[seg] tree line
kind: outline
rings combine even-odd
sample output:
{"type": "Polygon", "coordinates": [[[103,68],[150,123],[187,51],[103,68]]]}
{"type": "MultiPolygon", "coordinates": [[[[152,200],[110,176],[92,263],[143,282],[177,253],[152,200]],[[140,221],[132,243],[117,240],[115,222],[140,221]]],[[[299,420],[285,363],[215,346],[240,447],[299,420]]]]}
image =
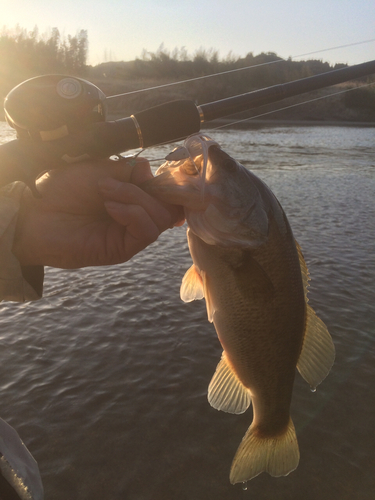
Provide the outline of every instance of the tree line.
{"type": "Polygon", "coordinates": [[[100,64],[91,70],[91,75],[95,78],[103,77],[118,80],[148,80],[175,81],[200,77],[224,72],[212,81],[199,82],[200,93],[204,92],[205,86],[211,94],[211,100],[223,95],[227,86],[232,95],[285,82],[314,75],[345,66],[341,64],[332,66],[325,62],[319,60],[295,61],[283,59],[273,52],[261,53],[255,56],[251,51],[244,57],[237,57],[230,53],[225,58],[220,58],[218,51],[211,49],[207,50],[202,48],[190,56],[184,47],[169,52],[162,44],[156,52],[148,52],[144,50],[142,56],[130,62],[109,62],[100,64]],[[246,67],[252,71],[245,71],[246,67]]]}
{"type": "Polygon", "coordinates": [[[3,97],[17,84],[28,78],[43,74],[52,73],[83,74],[86,67],[88,48],[88,35],[86,30],[81,30],[75,35],[62,36],[57,28],[52,28],[50,33],[40,34],[36,26],[31,32],[17,26],[14,30],[10,30],[4,27],[0,35],[0,91],[3,97]]]}
{"type": "MultiPolygon", "coordinates": [[[[256,54],[249,52],[243,57],[238,57],[231,53],[224,57],[220,57],[218,50],[201,48],[192,54],[188,53],[185,47],[168,50],[162,44],[155,53],[144,50],[141,56],[132,61],[114,61],[102,63],[92,67],[87,64],[88,48],[88,34],[86,30],[80,30],[74,35],[62,36],[57,28],[52,28],[49,33],[40,34],[36,26],[31,32],[17,26],[14,30],[4,28],[0,34],[0,92],[2,99],[16,84],[34,76],[51,73],[70,74],[86,78],[99,86],[107,95],[121,93],[170,82],[187,80],[219,73],[215,78],[204,79],[179,85],[174,88],[139,94],[133,97],[112,101],[113,113],[127,108],[137,110],[168,100],[183,98],[191,99],[200,104],[274,85],[319,74],[346,66],[342,64],[333,65],[316,59],[295,61],[290,58],[283,59],[273,52],[256,54]]],[[[375,100],[374,88],[360,93],[349,93],[347,105],[357,107],[368,106],[370,97],[372,107],[375,100]]]]}
{"type": "MultiPolygon", "coordinates": [[[[110,102],[110,112],[119,113],[126,108],[130,113],[168,100],[184,98],[191,99],[200,104],[217,100],[263,88],[319,74],[348,66],[344,64],[331,64],[315,59],[295,61],[290,58],[284,59],[273,52],[262,53],[255,55],[251,51],[244,57],[236,57],[231,53],[220,59],[218,51],[211,49],[207,50],[202,48],[190,56],[184,47],[169,52],[162,44],[156,52],[143,51],[141,57],[129,62],[105,62],[90,69],[90,78],[100,86],[107,95],[127,92],[164,83],[187,80],[215,74],[213,78],[184,82],[177,86],[158,89],[144,93],[127,96],[110,102]]],[[[373,87],[347,93],[342,96],[343,106],[351,108],[361,108],[370,107],[372,115],[375,102],[375,92],[373,87]]],[[[324,102],[316,106],[324,107],[324,102]]]]}
{"type": "Polygon", "coordinates": [[[10,90],[13,86],[30,77],[48,73],[64,73],[85,76],[98,79],[107,78],[124,81],[139,80],[177,80],[239,69],[249,66],[255,66],[250,73],[233,73],[229,76],[223,75],[214,85],[219,93],[229,82],[235,92],[241,92],[243,88],[249,89],[262,87],[331,70],[330,64],[318,60],[302,61],[283,60],[274,53],[270,52],[257,55],[250,52],[244,57],[236,57],[231,53],[220,59],[218,51],[211,49],[207,50],[202,48],[190,56],[185,47],[169,51],[162,44],[156,52],[143,51],[141,57],[129,62],[106,62],[93,67],[87,66],[88,44],[88,34],[86,30],[81,30],[75,35],[62,36],[57,28],[52,28],[49,33],[40,34],[36,26],[31,32],[17,26],[14,30],[3,29],[0,35],[1,87],[10,90]]]}
{"type": "Polygon", "coordinates": [[[265,81],[276,78],[286,80],[301,78],[345,66],[341,64],[330,67],[329,63],[318,60],[294,61],[290,58],[285,60],[273,52],[262,53],[257,55],[250,52],[244,57],[236,57],[231,51],[225,58],[220,58],[218,50],[200,48],[191,55],[187,51],[185,47],[175,49],[170,51],[162,44],[156,52],[143,51],[142,56],[131,62],[112,62],[99,64],[95,69],[96,74],[104,70],[108,76],[116,77],[147,78],[166,78],[170,79],[185,78],[191,78],[253,66],[258,71],[253,71],[254,80],[265,81]],[[274,62],[283,63],[277,65],[273,67],[274,62]]]}

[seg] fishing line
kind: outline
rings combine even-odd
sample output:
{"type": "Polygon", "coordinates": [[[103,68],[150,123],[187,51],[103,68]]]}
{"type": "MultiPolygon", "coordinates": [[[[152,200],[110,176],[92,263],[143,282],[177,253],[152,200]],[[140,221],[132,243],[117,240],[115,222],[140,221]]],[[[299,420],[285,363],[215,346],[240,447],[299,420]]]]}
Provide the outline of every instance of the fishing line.
{"type": "Polygon", "coordinates": [[[293,59],[300,57],[304,57],[306,56],[324,52],[332,50],[346,48],[362,44],[368,43],[375,42],[375,37],[374,39],[364,40],[366,41],[354,42],[352,43],[339,46],[332,47],[330,48],[322,49],[318,51],[311,52],[298,55],[297,55],[290,58],[293,59]]]}
{"type": "Polygon", "coordinates": [[[215,130],[223,128],[255,119],[264,116],[281,111],[300,106],[305,104],[324,99],[341,94],[355,90],[370,86],[375,85],[375,81],[371,83],[365,84],[360,86],[351,88],[352,89],[347,89],[333,93],[328,95],[322,96],[312,99],[273,110],[259,114],[254,116],[224,124],[211,129],[215,130]]]}
{"type": "MultiPolygon", "coordinates": [[[[210,127],[211,130],[216,130],[231,126],[258,118],[292,108],[342,94],[355,90],[375,85],[375,81],[370,83],[343,90],[326,95],[307,100],[265,112],[246,118],[229,122],[215,127],[210,127]]],[[[173,143],[175,144],[181,141],[186,140],[186,136],[176,138],[172,141],[165,141],[146,148],[140,148],[137,153],[131,153],[128,155],[114,155],[112,159],[124,160],[134,165],[136,161],[140,161],[137,157],[149,149],[167,145],[173,143]]],[[[188,157],[186,156],[181,157],[181,150],[187,149],[180,146],[164,157],[156,158],[151,158],[147,160],[148,162],[171,161],[175,161],[188,157]]]]}
{"type": "MultiPolygon", "coordinates": [[[[158,89],[165,88],[181,84],[193,82],[220,76],[227,74],[234,73],[247,70],[252,68],[256,68],[287,61],[281,58],[275,61],[271,61],[254,65],[243,67],[203,76],[168,83],[146,88],[131,91],[106,97],[107,100],[135,94],[158,89]]],[[[292,60],[297,58],[329,51],[369,43],[375,42],[375,38],[358,42],[354,42],[350,44],[341,45],[332,47],[290,57],[292,60]]]]}
{"type": "MultiPolygon", "coordinates": [[[[229,122],[219,126],[215,127],[210,127],[210,130],[216,130],[220,129],[248,121],[295,107],[301,106],[308,103],[328,98],[348,92],[375,85],[375,82],[370,82],[372,83],[365,84],[355,87],[348,89],[343,90],[327,95],[311,99],[298,103],[286,106],[243,119],[229,122]]],[[[151,148],[149,148],[145,148],[140,151],[135,155],[130,155],[122,158],[129,160],[151,148]]],[[[166,157],[160,158],[148,159],[149,162],[164,161],[169,159],[166,157]]],[[[156,144],[152,146],[152,148],[166,145],[171,144],[171,141],[167,141],[165,142],[156,144]]],[[[177,143],[181,141],[186,139],[186,137],[182,137],[174,140],[173,143],[177,143]]],[[[173,161],[172,157],[170,161],[173,161]]]]}

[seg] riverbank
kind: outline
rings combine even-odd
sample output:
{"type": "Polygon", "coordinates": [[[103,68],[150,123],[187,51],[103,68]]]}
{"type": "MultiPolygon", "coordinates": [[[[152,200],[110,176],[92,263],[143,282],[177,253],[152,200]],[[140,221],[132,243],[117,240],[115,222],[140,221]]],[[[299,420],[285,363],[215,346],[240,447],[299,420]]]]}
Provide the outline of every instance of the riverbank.
{"type": "Polygon", "coordinates": [[[212,122],[203,124],[202,129],[214,129],[219,127],[223,127],[233,129],[237,129],[246,130],[254,128],[256,129],[266,127],[283,127],[287,126],[310,127],[330,127],[334,126],[368,128],[375,127],[375,122],[338,121],[301,120],[297,120],[257,119],[251,119],[241,122],[234,122],[228,119],[223,119],[212,122]]]}
{"type": "MultiPolygon", "coordinates": [[[[328,120],[309,120],[297,119],[293,120],[279,119],[253,119],[249,118],[242,121],[236,121],[233,119],[218,119],[211,122],[202,123],[201,130],[209,130],[219,128],[235,129],[246,130],[270,127],[283,127],[288,126],[311,127],[330,127],[334,126],[341,127],[347,127],[370,128],[375,127],[375,121],[367,122],[362,121],[328,120]]],[[[107,117],[107,121],[112,121],[127,117],[128,115],[120,113],[116,114],[111,113],[107,117]]]]}

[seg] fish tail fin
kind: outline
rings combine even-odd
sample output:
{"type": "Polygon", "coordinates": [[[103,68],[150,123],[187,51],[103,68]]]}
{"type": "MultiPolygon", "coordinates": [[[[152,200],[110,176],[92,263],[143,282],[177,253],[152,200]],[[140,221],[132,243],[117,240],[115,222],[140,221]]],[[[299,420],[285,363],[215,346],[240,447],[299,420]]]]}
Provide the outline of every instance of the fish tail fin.
{"type": "Polygon", "coordinates": [[[275,477],[283,476],[287,475],[298,467],[299,459],[299,449],[297,439],[293,422],[290,418],[288,425],[284,433],[277,436],[267,437],[261,436],[256,426],[252,424],[245,435],[237,451],[232,463],[230,474],[230,480],[232,484],[248,481],[264,471],[275,477]]]}

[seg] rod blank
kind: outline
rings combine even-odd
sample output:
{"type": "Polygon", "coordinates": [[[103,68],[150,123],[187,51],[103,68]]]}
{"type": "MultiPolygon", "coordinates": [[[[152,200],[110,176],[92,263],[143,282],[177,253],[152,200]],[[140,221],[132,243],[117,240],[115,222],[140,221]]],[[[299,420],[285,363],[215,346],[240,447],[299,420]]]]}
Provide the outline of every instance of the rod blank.
{"type": "Polygon", "coordinates": [[[248,110],[267,104],[279,101],[287,98],[341,83],[354,79],[368,76],[375,73],[375,60],[364,63],[335,70],[326,73],[273,86],[232,97],[201,105],[200,107],[203,114],[205,122],[243,111],[248,110]]]}

